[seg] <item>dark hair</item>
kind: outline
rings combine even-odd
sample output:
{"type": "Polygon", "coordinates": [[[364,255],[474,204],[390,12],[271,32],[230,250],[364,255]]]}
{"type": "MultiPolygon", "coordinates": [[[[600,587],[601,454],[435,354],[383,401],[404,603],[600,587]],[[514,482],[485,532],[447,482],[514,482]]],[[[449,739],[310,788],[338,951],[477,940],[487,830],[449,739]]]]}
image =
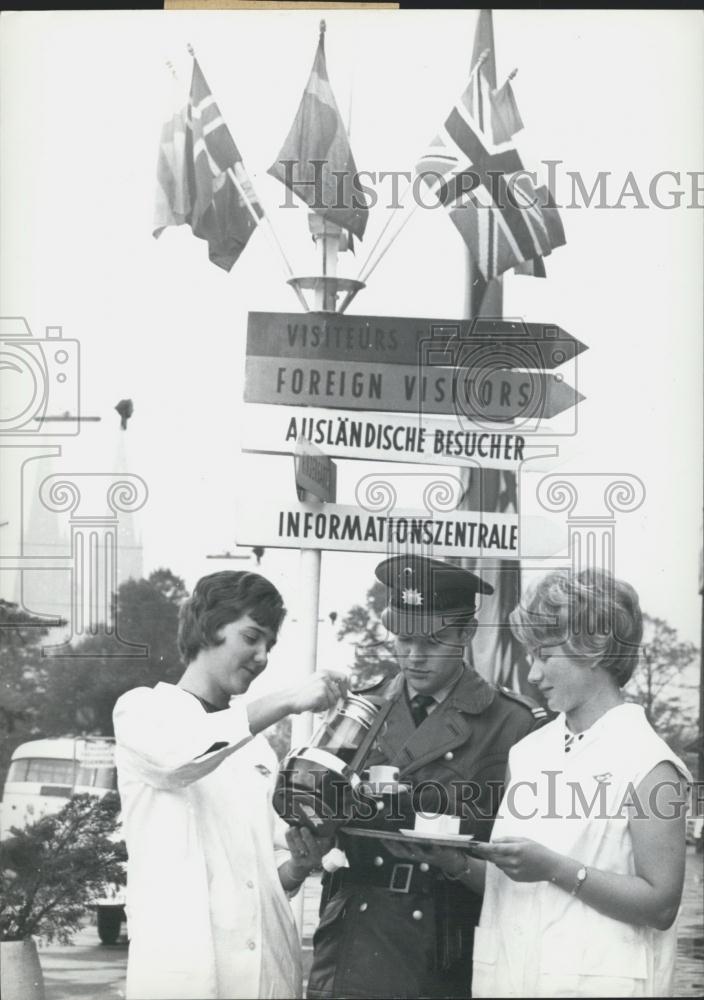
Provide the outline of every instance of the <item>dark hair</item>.
{"type": "Polygon", "coordinates": [[[529,650],[537,652],[543,647],[563,645],[568,656],[587,658],[595,661],[614,678],[621,688],[627,683],[636,667],[643,630],[642,616],[637,593],[628,583],[617,579],[607,570],[587,570],[576,573],[566,569],[549,573],[530,588],[520,605],[511,612],[509,619],[514,636],[529,650]]]}
{"type": "Polygon", "coordinates": [[[181,606],[179,616],[178,645],[181,656],[187,665],[205,648],[221,645],[224,640],[218,637],[217,632],[224,626],[248,614],[260,626],[271,629],[276,636],[286,614],[281,594],[268,580],[259,574],[242,571],[221,571],[201,578],[197,583],[192,594],[181,606]]]}

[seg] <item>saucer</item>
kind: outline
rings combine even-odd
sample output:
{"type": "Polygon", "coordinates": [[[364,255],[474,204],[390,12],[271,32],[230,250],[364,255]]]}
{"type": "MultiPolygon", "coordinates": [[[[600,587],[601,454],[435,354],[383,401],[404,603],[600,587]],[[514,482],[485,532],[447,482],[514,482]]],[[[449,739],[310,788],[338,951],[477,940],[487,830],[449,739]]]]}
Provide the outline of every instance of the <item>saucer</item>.
{"type": "Polygon", "coordinates": [[[475,839],[473,835],[467,834],[435,834],[420,832],[410,829],[401,829],[400,833],[409,840],[414,840],[436,846],[459,847],[470,846],[475,839]]]}

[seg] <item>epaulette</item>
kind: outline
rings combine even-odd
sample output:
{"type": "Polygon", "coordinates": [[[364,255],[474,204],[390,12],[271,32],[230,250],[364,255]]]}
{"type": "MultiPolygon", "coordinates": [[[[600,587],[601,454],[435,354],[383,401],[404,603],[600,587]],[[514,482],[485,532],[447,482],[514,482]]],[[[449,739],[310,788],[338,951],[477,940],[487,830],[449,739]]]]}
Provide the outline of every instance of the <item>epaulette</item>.
{"type": "Polygon", "coordinates": [[[546,709],[541,706],[528,696],[514,691],[502,685],[498,685],[498,689],[500,693],[529,709],[535,719],[540,721],[548,719],[549,715],[546,709]]]}

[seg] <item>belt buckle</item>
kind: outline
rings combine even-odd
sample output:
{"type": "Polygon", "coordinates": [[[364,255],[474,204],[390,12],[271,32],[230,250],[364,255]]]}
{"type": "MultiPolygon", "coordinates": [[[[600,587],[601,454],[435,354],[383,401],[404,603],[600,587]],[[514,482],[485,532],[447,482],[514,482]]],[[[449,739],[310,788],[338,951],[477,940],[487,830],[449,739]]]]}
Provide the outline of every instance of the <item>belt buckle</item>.
{"type": "Polygon", "coordinates": [[[388,887],[390,891],[400,893],[408,893],[413,875],[414,866],[410,863],[395,863],[392,870],[388,887]]]}

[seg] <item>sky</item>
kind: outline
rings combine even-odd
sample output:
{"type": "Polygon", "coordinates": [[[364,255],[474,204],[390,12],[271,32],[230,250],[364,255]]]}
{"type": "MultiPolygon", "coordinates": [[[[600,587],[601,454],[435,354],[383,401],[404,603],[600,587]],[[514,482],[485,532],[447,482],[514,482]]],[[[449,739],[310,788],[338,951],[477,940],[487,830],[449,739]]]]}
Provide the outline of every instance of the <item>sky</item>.
{"type": "MultiPolygon", "coordinates": [[[[0,315],[25,316],[36,338],[56,324],[80,345],[81,412],[103,417],[60,445],[53,471],[112,471],[120,445],[129,469],[147,482],[150,498],[134,519],[143,544],[144,571],[167,565],[191,586],[205,572],[251,564],[209,560],[206,555],[236,549],[235,498],[294,497],[292,458],[241,456],[238,432],[247,417],[242,400],[247,311],[300,311],[263,231],[257,231],[230,275],[209,263],[206,246],[185,227],[151,237],[159,131],[170,107],[172,83],[164,61],[172,60],[185,92],[190,73],[186,43],[191,43],[296,274],[319,271],[303,206],[284,208],[284,188],[267,174],[291,125],[314,57],[320,12],[261,13],[51,12],[4,14],[0,22],[2,145],[0,152],[0,315]],[[113,406],[124,396],[134,399],[135,412],[122,442],[113,406]]],[[[508,275],[504,283],[504,316],[558,324],[589,346],[568,376],[584,395],[574,433],[550,438],[560,453],[524,479],[521,510],[533,505],[536,477],[549,472],[636,476],[643,483],[644,499],[637,511],[616,515],[616,572],[636,586],[645,610],[667,620],[692,642],[700,639],[699,555],[701,550],[702,217],[688,172],[702,172],[702,15],[695,11],[499,11],[493,15],[499,82],[518,67],[513,86],[525,126],[515,140],[526,166],[555,160],[558,203],[571,204],[571,171],[580,173],[588,190],[604,170],[608,205],[614,206],[631,171],[646,204],[626,195],[619,208],[578,205],[561,211],[568,243],[550,256],[545,280],[508,275]],[[653,176],[664,170],[655,194],[673,208],[657,207],[648,189],[653,176]]],[[[410,170],[466,85],[477,12],[469,11],[325,12],[328,70],[340,109],[349,122],[357,167],[378,172],[410,170]]],[[[464,244],[443,210],[418,210],[352,305],[350,314],[452,318],[463,315],[464,244]]],[[[333,656],[327,615],[363,601],[378,555],[324,553],[320,610],[326,642],[320,657],[333,656]]],[[[299,552],[268,550],[261,568],[281,588],[294,620],[300,593],[299,552]]],[[[378,185],[380,197],[357,255],[341,254],[338,273],[354,278],[387,217],[388,186],[378,185]]],[[[398,474],[399,466],[339,461],[338,503],[352,503],[357,481],[365,473],[398,474]]],[[[0,562],[0,594],[12,596],[17,580],[0,562]]],[[[13,513],[3,531],[12,552],[22,529],[13,513]]],[[[6,510],[18,493],[9,476],[2,490],[6,510]]]]}

